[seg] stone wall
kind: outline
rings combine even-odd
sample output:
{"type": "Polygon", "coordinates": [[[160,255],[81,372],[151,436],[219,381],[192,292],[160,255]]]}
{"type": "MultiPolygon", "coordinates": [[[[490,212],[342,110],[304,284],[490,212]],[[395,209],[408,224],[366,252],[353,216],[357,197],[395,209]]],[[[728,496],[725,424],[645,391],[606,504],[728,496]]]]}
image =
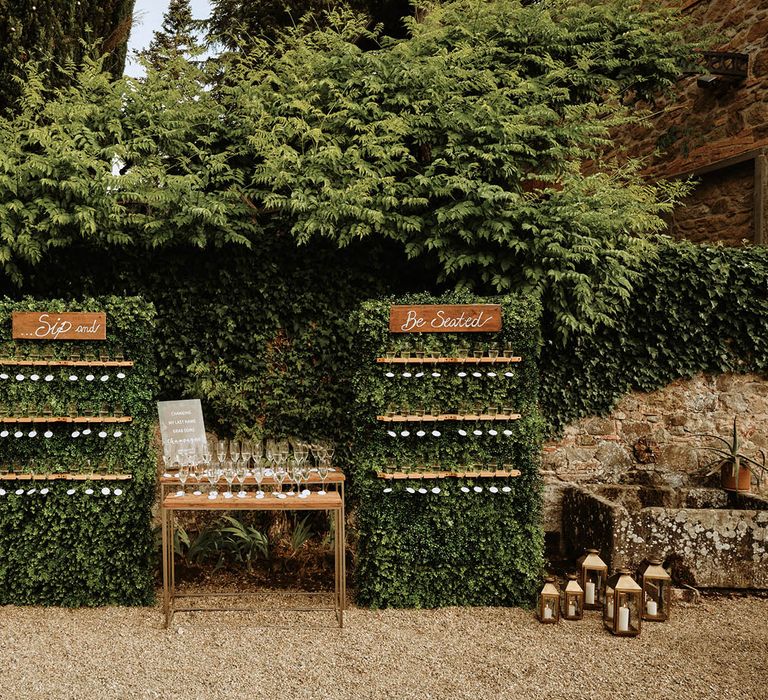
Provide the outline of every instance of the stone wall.
{"type": "Polygon", "coordinates": [[[699,243],[709,242],[716,240],[729,245],[741,245],[754,240],[754,165],[752,160],[709,173],[699,178],[699,183],[691,195],[687,197],[668,219],[669,234],[679,239],[686,239],[699,243]]]}
{"type": "MultiPolygon", "coordinates": [[[[719,476],[704,477],[705,465],[714,457],[702,447],[717,442],[701,435],[712,434],[730,437],[734,415],[746,454],[756,454],[760,448],[768,450],[768,379],[753,375],[724,374],[716,376],[698,375],[691,379],[676,381],[661,390],[649,393],[633,393],[623,398],[609,416],[584,418],[568,426],[561,440],[545,444],[542,463],[545,486],[545,529],[549,532],[560,531],[562,494],[569,484],[638,484],[679,488],[719,484],[719,476]]],[[[753,487],[753,491],[768,495],[768,478],[764,478],[761,488],[753,487]]]]}
{"type": "MultiPolygon", "coordinates": [[[[620,136],[630,155],[644,157],[647,163],[646,175],[652,180],[698,173],[715,164],[768,148],[768,4],[763,0],[741,0],[737,3],[720,0],[664,0],[667,5],[681,8],[693,28],[709,25],[722,40],[713,50],[747,53],[750,57],[748,78],[742,84],[707,90],[697,86],[697,75],[686,76],[677,83],[671,96],[649,107],[653,115],[648,124],[630,129],[620,136]]],[[[731,244],[741,243],[745,239],[765,242],[768,238],[765,223],[760,233],[755,231],[754,216],[747,213],[753,209],[754,160],[749,160],[740,167],[702,175],[697,192],[677,210],[670,226],[670,234],[698,241],[724,240],[731,244]]]]}

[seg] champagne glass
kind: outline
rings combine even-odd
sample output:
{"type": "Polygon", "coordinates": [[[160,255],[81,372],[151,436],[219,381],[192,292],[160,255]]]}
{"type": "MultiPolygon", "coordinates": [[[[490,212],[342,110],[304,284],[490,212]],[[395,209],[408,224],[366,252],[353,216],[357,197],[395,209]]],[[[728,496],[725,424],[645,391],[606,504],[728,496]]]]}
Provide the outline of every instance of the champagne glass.
{"type": "Polygon", "coordinates": [[[223,474],[228,486],[227,490],[225,493],[225,498],[232,498],[232,484],[236,476],[236,467],[231,458],[224,461],[223,474]]]}
{"type": "Polygon", "coordinates": [[[181,488],[176,494],[177,497],[181,497],[185,495],[185,485],[186,481],[190,474],[190,469],[189,464],[180,464],[179,466],[178,479],[181,484],[181,488]]]}
{"type": "Polygon", "coordinates": [[[236,472],[236,478],[239,484],[240,488],[237,496],[241,498],[246,497],[247,493],[243,487],[246,477],[246,460],[241,460],[237,465],[235,470],[236,472]]]}
{"type": "Polygon", "coordinates": [[[253,474],[257,484],[257,489],[256,498],[263,498],[264,494],[261,488],[261,485],[265,475],[265,464],[261,455],[256,455],[254,458],[254,463],[253,474]]]}
{"type": "Polygon", "coordinates": [[[210,485],[208,498],[214,499],[218,496],[217,486],[221,473],[218,463],[211,461],[207,473],[207,477],[210,485]]]}
{"type": "Polygon", "coordinates": [[[302,469],[302,465],[300,461],[294,457],[290,462],[290,476],[292,480],[297,486],[298,495],[301,496],[301,484],[303,473],[302,469]]]}
{"type": "Polygon", "coordinates": [[[321,479],[321,490],[318,492],[320,496],[326,494],[325,486],[325,482],[327,478],[329,469],[329,463],[323,460],[318,463],[318,473],[321,479]]]}
{"type": "Polygon", "coordinates": [[[294,473],[293,469],[294,461],[292,458],[287,459],[285,464],[286,474],[286,478],[290,485],[290,489],[285,495],[289,497],[295,495],[293,490],[294,478],[293,480],[294,473]]]}
{"type": "Polygon", "coordinates": [[[311,494],[311,490],[309,487],[309,482],[311,470],[309,465],[307,461],[305,461],[300,465],[301,473],[301,479],[305,484],[305,489],[300,491],[300,497],[307,497],[311,494]]]}
{"type": "Polygon", "coordinates": [[[239,441],[233,439],[229,441],[229,451],[230,457],[233,463],[236,467],[239,462],[241,458],[240,447],[239,441]]]}
{"type": "Polygon", "coordinates": [[[190,475],[196,483],[196,487],[192,494],[199,497],[202,493],[200,489],[200,485],[203,477],[204,469],[204,461],[203,457],[200,453],[196,453],[193,460],[190,471],[190,475]]]}
{"type": "Polygon", "coordinates": [[[247,440],[241,441],[241,454],[245,471],[248,476],[248,469],[251,458],[253,454],[253,449],[251,441],[247,440]]]}
{"type": "Polygon", "coordinates": [[[275,493],[275,496],[279,498],[286,498],[286,494],[282,493],[282,486],[283,482],[287,475],[284,463],[280,462],[275,465],[273,470],[275,479],[278,485],[278,489],[275,493]]]}

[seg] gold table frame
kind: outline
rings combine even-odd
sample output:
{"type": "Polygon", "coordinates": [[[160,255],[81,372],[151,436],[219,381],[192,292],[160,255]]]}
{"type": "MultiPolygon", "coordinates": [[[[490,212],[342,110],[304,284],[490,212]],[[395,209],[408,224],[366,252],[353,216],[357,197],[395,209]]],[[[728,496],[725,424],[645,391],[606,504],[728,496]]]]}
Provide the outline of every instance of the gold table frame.
{"type": "MultiPolygon", "coordinates": [[[[173,547],[175,531],[175,512],[180,511],[245,511],[249,510],[272,511],[326,511],[334,515],[334,608],[324,607],[281,608],[280,611],[334,611],[339,627],[343,629],[343,615],[346,605],[344,475],[338,470],[328,474],[325,484],[333,489],[322,495],[315,491],[303,498],[296,495],[281,499],[268,492],[261,498],[256,498],[252,491],[244,499],[236,496],[227,499],[222,495],[210,500],[206,494],[178,496],[166,493],[171,486],[182,486],[176,477],[161,477],[161,508],[163,575],[163,609],[166,629],[169,627],[176,612],[188,612],[254,610],[252,608],[224,607],[177,607],[176,602],[179,598],[230,597],[247,597],[259,594],[246,592],[226,593],[177,593],[175,583],[175,565],[173,547]]],[[[313,486],[321,483],[320,478],[314,473],[307,482],[313,486]]],[[[260,486],[278,486],[274,479],[265,478],[260,486]]],[[[256,485],[255,479],[248,477],[243,486],[256,485]]]]}

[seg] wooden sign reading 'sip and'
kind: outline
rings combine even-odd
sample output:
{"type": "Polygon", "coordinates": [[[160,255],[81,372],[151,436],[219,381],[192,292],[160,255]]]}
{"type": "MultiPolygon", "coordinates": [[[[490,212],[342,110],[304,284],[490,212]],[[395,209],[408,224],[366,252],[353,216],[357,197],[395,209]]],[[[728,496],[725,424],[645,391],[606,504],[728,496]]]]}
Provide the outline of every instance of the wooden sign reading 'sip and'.
{"type": "Polygon", "coordinates": [[[106,312],[13,312],[12,317],[12,339],[31,340],[106,340],[106,312]]]}
{"type": "Polygon", "coordinates": [[[501,306],[497,304],[473,304],[469,305],[394,305],[390,307],[390,320],[389,329],[391,333],[481,332],[493,332],[501,330],[502,325],[501,306]]]}

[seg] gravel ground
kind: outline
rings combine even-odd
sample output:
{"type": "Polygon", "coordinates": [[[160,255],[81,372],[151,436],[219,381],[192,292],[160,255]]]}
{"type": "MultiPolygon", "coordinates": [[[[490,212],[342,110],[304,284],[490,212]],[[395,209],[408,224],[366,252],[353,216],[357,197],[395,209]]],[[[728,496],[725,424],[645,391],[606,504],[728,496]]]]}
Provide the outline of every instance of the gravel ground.
{"type": "Polygon", "coordinates": [[[332,613],[178,613],[170,630],[163,630],[160,607],[80,609],[0,607],[0,698],[9,700],[152,699],[228,700],[264,698],[317,699],[534,699],[589,698],[697,700],[742,698],[768,700],[768,598],[705,598],[699,605],[677,605],[668,624],[646,624],[640,638],[617,639],[602,630],[598,613],[589,613],[582,623],[538,624],[529,610],[484,608],[419,611],[349,609],[343,630],[334,627],[332,613]]]}

